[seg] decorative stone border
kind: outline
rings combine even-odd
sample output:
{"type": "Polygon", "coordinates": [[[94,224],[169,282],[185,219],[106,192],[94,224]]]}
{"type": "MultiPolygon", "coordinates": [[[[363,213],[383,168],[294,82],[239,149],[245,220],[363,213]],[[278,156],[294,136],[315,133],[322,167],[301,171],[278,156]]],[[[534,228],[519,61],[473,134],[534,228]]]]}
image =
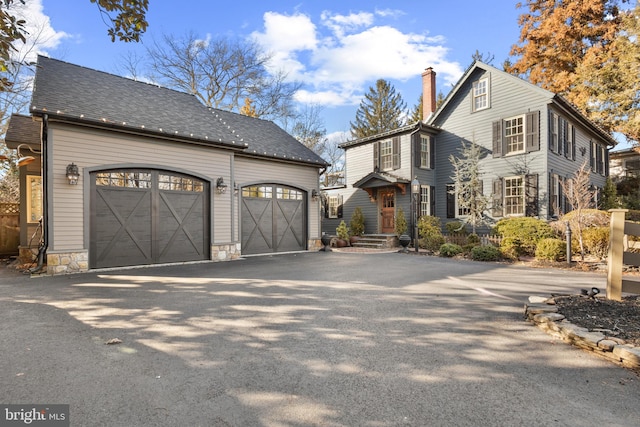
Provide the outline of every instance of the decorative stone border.
{"type": "Polygon", "coordinates": [[[525,318],[550,335],[558,338],[577,347],[590,351],[624,367],[640,371],[640,348],[625,343],[625,341],[615,337],[610,337],[600,332],[593,332],[573,324],[566,320],[564,315],[560,314],[557,307],[547,302],[552,300],[538,297],[529,297],[529,303],[525,304],[525,318]]]}

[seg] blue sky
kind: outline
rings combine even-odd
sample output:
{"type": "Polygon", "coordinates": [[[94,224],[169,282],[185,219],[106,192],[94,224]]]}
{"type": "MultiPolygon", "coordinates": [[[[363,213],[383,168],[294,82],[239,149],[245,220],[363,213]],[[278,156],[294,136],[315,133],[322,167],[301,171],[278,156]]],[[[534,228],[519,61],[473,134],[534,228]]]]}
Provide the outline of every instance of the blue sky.
{"type": "Polygon", "coordinates": [[[272,69],[283,69],[292,78],[303,82],[304,86],[296,98],[301,102],[322,106],[322,114],[328,134],[346,132],[364,93],[380,78],[390,81],[409,106],[416,105],[421,89],[421,71],[432,66],[437,73],[437,89],[446,94],[471,62],[471,56],[476,50],[494,55],[493,65],[500,68],[519,36],[518,17],[523,10],[516,9],[516,0],[494,0],[481,4],[473,0],[448,1],[421,0],[370,1],[364,0],[320,1],[237,1],[185,0],[179,1],[151,0],[147,17],[149,27],[140,44],[112,43],[96,6],[88,0],[27,0],[28,7],[25,13],[31,22],[39,22],[44,30],[42,38],[47,41],[38,49],[48,56],[91,68],[122,75],[122,54],[133,51],[143,56],[146,46],[166,33],[181,36],[192,30],[200,38],[224,36],[252,38],[262,44],[273,56],[272,69]]]}

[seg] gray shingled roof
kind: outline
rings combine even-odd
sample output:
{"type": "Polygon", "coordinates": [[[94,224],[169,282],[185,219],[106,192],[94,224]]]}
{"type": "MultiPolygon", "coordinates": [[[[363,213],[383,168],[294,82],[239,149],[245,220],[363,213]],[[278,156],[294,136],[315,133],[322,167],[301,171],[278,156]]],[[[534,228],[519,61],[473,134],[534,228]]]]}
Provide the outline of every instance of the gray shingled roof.
{"type": "Polygon", "coordinates": [[[5,142],[8,148],[16,149],[21,144],[28,144],[32,147],[39,147],[41,138],[41,127],[40,123],[36,122],[29,116],[13,114],[10,119],[9,125],[5,137],[5,142]]]}
{"type": "Polygon", "coordinates": [[[162,135],[179,140],[191,140],[241,149],[248,154],[326,166],[325,161],[271,121],[262,120],[222,110],[207,108],[192,95],[45,57],[39,55],[31,107],[31,114],[46,114],[57,119],[98,124],[132,131],[162,135]]]}

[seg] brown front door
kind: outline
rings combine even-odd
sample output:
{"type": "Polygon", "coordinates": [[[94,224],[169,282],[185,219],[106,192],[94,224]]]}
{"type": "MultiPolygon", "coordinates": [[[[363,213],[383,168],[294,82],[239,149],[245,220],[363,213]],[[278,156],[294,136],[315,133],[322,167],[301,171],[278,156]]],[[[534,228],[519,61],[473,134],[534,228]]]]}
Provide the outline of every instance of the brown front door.
{"type": "Polygon", "coordinates": [[[388,191],[388,190],[381,193],[381,220],[382,218],[381,231],[383,233],[395,233],[395,224],[394,220],[395,214],[395,190],[388,191]]]}

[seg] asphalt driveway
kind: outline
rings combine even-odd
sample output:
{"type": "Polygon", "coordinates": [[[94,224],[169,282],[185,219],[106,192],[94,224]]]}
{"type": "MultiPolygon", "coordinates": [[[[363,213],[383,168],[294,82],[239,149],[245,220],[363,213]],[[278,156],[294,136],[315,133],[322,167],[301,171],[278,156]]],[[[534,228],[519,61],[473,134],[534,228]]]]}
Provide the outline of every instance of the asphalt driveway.
{"type": "Polygon", "coordinates": [[[393,253],[359,254],[313,252],[249,258],[232,262],[117,270],[58,277],[29,278],[4,272],[0,277],[0,403],[69,403],[72,426],[493,426],[637,426],[640,419],[640,378],[632,372],[556,340],[523,321],[523,305],[529,296],[579,292],[580,287],[605,287],[605,275],[481,263],[393,253]],[[122,344],[105,345],[112,337],[120,339],[122,344]]]}

